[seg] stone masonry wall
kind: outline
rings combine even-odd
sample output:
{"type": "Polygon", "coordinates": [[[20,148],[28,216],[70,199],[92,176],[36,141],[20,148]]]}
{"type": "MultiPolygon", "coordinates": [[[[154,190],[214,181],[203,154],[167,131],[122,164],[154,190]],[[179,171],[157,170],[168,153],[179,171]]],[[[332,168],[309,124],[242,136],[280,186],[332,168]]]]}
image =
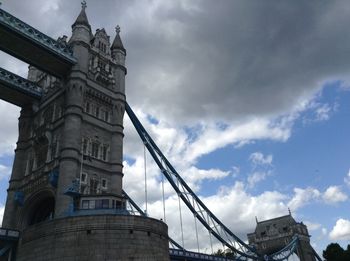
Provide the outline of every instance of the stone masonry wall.
{"type": "Polygon", "coordinates": [[[158,220],[144,217],[136,216],[108,215],[97,215],[95,216],[90,216],[68,217],[44,222],[31,226],[23,231],[18,245],[17,260],[22,261],[27,260],[44,261],[92,261],[96,260],[109,261],[115,260],[122,261],[169,261],[168,237],[166,224],[158,220]]]}

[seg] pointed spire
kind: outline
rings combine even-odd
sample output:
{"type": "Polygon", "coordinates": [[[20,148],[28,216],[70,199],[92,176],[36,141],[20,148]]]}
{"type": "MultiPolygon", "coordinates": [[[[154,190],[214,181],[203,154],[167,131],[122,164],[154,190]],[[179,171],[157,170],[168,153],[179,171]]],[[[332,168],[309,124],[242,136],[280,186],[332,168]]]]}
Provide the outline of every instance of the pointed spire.
{"type": "Polygon", "coordinates": [[[126,52],[126,51],[123,45],[120,35],[120,27],[118,24],[115,29],[116,29],[116,36],[112,44],[111,49],[112,50],[117,49],[122,50],[125,54],[126,52]]]}
{"type": "Polygon", "coordinates": [[[72,26],[72,28],[76,26],[77,25],[83,25],[87,26],[90,30],[91,32],[91,27],[88,21],[88,19],[85,10],[87,7],[86,1],[85,0],[81,2],[82,8],[80,13],[76,20],[72,26]]]}

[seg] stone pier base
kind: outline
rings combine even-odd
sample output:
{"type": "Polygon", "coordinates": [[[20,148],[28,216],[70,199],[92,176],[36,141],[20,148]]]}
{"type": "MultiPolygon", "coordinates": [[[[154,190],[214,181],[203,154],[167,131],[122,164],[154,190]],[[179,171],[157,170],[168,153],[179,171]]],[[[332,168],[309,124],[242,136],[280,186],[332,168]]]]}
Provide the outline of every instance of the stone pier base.
{"type": "Polygon", "coordinates": [[[161,221],[150,218],[138,216],[108,215],[96,215],[94,216],[85,216],[67,217],[40,223],[29,227],[22,232],[18,245],[16,260],[21,261],[60,261],[110,261],[114,260],[123,261],[169,261],[169,253],[167,227],[166,224],[161,221]]]}

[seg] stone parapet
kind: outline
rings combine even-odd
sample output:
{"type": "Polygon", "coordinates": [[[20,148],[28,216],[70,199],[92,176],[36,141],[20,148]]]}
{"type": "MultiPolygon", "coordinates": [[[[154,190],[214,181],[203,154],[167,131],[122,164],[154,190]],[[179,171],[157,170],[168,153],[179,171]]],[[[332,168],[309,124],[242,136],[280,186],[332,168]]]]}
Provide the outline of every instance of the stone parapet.
{"type": "Polygon", "coordinates": [[[155,261],[169,261],[169,255],[167,225],[161,221],[155,219],[139,216],[117,215],[99,215],[97,216],[89,216],[67,217],[39,223],[29,227],[23,231],[18,245],[17,260],[54,261],[62,260],[67,261],[78,261],[109,260],[128,261],[132,260],[155,261]]]}

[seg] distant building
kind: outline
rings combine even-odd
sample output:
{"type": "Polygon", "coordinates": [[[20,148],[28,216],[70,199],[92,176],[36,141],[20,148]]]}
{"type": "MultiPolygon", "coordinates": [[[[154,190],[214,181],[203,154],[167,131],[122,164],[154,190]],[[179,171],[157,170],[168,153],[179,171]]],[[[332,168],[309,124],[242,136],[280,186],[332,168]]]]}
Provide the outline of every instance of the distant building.
{"type": "Polygon", "coordinates": [[[307,226],[301,222],[296,222],[292,216],[290,211],[288,215],[275,218],[269,220],[261,221],[256,220],[257,224],[254,232],[247,235],[249,244],[255,247],[256,250],[262,255],[269,255],[277,252],[282,249],[292,241],[293,236],[297,235],[299,239],[299,245],[296,250],[296,253],[299,257],[301,261],[312,261],[316,260],[314,251],[310,244],[310,236],[308,232],[307,226]]]}

